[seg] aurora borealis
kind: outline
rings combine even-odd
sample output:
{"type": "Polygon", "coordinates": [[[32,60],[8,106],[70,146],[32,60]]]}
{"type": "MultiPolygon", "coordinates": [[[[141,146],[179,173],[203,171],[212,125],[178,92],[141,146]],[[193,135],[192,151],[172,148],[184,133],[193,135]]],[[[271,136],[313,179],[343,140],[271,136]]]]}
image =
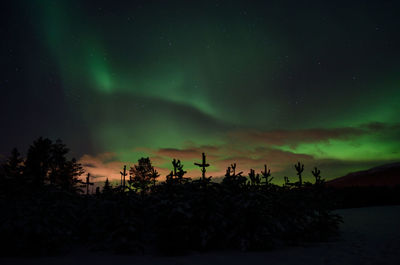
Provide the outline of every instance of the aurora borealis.
{"type": "Polygon", "coordinates": [[[41,136],[63,139],[88,170],[97,176],[118,178],[121,165],[132,165],[142,156],[149,156],[163,176],[170,170],[172,158],[180,158],[192,177],[201,173],[194,169],[193,161],[199,161],[205,151],[211,166],[210,175],[222,176],[227,166],[234,161],[246,174],[251,167],[260,170],[265,162],[270,166],[276,181],[280,182],[284,175],[294,176],[293,164],[300,160],[306,165],[307,179],[314,165],[320,167],[324,177],[330,178],[340,176],[349,172],[400,160],[400,65],[399,4],[394,1],[337,1],[330,3],[318,1],[270,1],[266,3],[242,1],[108,1],[29,0],[8,2],[2,12],[1,87],[1,154],[7,154],[14,145],[23,150],[34,139],[41,136]]]}

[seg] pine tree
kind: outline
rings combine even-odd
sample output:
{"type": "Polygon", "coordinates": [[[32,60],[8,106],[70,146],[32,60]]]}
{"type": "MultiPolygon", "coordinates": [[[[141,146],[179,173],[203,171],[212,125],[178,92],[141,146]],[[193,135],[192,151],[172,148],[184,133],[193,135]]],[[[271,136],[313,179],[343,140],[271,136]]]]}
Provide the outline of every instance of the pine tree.
{"type": "Polygon", "coordinates": [[[231,164],[228,168],[227,168],[225,176],[222,182],[224,185],[237,186],[241,186],[246,184],[247,178],[243,176],[242,177],[243,172],[236,173],[236,163],[231,164]]]}
{"type": "Polygon", "coordinates": [[[210,166],[210,164],[206,163],[206,157],[205,153],[202,153],[202,162],[200,163],[194,163],[194,165],[199,166],[201,169],[202,175],[201,180],[200,178],[201,183],[205,184],[211,181],[211,177],[206,178],[205,174],[206,172],[206,168],[210,166]]]}
{"type": "Polygon", "coordinates": [[[103,194],[110,194],[112,191],[112,185],[110,183],[108,178],[107,177],[102,190],[103,194]]]}
{"type": "Polygon", "coordinates": [[[299,187],[301,187],[303,183],[302,180],[302,173],[304,170],[304,164],[302,164],[299,162],[295,165],[294,166],[297,172],[298,178],[299,176],[299,181],[297,183],[299,187]]]}
{"type": "Polygon", "coordinates": [[[25,164],[24,174],[26,178],[35,189],[44,185],[50,168],[51,161],[51,157],[52,141],[48,139],[44,139],[40,137],[29,147],[25,164]]]}
{"type": "Polygon", "coordinates": [[[25,185],[25,182],[22,175],[23,171],[23,160],[20,155],[20,154],[16,148],[13,148],[9,157],[2,166],[2,172],[0,180],[0,188],[2,192],[13,192],[25,185]]]}
{"type": "Polygon", "coordinates": [[[324,183],[324,181],[321,177],[320,173],[322,172],[316,168],[318,167],[315,167],[313,171],[311,172],[313,175],[315,179],[315,185],[320,185],[324,183]]]}
{"type": "Polygon", "coordinates": [[[261,181],[260,177],[258,173],[256,174],[255,175],[255,170],[251,169],[250,170],[249,176],[250,180],[249,184],[255,186],[253,185],[258,185],[262,182],[261,181]]]}
{"type": "Polygon", "coordinates": [[[33,189],[44,186],[46,183],[68,191],[78,191],[77,184],[80,182],[78,177],[84,173],[82,165],[73,158],[69,160],[67,157],[69,150],[62,142],[61,140],[57,140],[54,144],[51,140],[40,137],[28,148],[27,158],[25,162],[24,175],[33,189]]]}
{"type": "Polygon", "coordinates": [[[166,182],[168,183],[172,183],[176,181],[178,183],[182,183],[182,182],[184,179],[183,175],[187,173],[183,169],[183,165],[182,165],[180,160],[173,159],[172,163],[173,167],[173,171],[169,172],[171,173],[166,176],[166,182]]]}
{"type": "Polygon", "coordinates": [[[62,141],[58,139],[55,143],[51,145],[51,153],[49,167],[50,168],[48,176],[48,180],[51,185],[53,185],[60,184],[56,182],[63,182],[62,178],[64,173],[66,164],[67,164],[67,160],[66,155],[68,154],[69,150],[66,146],[66,145],[62,143],[62,141]]]}
{"type": "Polygon", "coordinates": [[[80,176],[84,174],[85,172],[81,164],[77,162],[75,158],[70,159],[72,160],[68,160],[63,168],[62,174],[61,174],[59,179],[58,180],[58,187],[62,188],[63,189],[77,192],[81,192],[81,191],[78,186],[80,182],[80,176]]]}
{"type": "Polygon", "coordinates": [[[130,181],[131,186],[137,191],[140,191],[142,195],[146,192],[151,184],[155,185],[156,181],[156,180],[159,176],[158,172],[155,170],[151,163],[150,159],[148,157],[146,158],[140,158],[138,161],[138,165],[134,165],[134,167],[131,167],[130,172],[131,177],[132,181],[130,181]]]}
{"type": "Polygon", "coordinates": [[[265,179],[265,185],[270,185],[273,178],[274,177],[271,177],[270,169],[267,170],[267,166],[265,163],[264,167],[264,171],[261,171],[262,177],[263,178],[265,179]]]}

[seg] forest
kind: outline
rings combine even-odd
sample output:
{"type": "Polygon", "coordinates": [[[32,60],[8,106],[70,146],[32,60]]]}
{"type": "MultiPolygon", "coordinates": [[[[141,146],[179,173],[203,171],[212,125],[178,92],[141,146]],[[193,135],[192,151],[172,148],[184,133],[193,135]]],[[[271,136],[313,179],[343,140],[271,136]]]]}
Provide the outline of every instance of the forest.
{"type": "Polygon", "coordinates": [[[221,250],[262,251],[284,246],[329,240],[338,234],[342,218],[333,211],[339,207],[347,207],[342,199],[354,193],[327,187],[319,169],[313,168],[314,183],[303,182],[304,165],[299,162],[293,167],[296,174],[296,182],[290,182],[287,177],[283,186],[273,184],[270,170],[266,164],[259,174],[252,168],[248,174],[237,172],[235,163],[229,166],[223,179],[218,183],[207,176],[208,163],[203,152],[201,162],[196,164],[200,170],[199,178],[193,180],[184,176],[186,172],[180,160],[173,159],[170,172],[164,181],[158,181],[159,175],[148,158],[140,158],[133,167],[121,170],[121,183],[113,186],[107,178],[102,188],[97,188],[95,193],[88,192],[91,185],[90,174],[74,159],[69,159],[69,150],[61,140],[53,141],[46,138],[38,138],[28,149],[24,159],[15,148],[0,167],[0,233],[1,255],[29,256],[63,254],[78,246],[95,251],[108,251],[131,254],[158,253],[165,255],[179,255],[199,251],[221,250]]]}

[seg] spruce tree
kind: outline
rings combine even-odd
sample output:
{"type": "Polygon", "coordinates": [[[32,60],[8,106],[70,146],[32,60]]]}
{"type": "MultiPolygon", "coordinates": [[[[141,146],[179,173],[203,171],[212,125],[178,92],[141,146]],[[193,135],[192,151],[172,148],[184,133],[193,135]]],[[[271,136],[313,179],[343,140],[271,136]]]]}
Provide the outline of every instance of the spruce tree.
{"type": "Polygon", "coordinates": [[[112,191],[112,185],[110,183],[108,178],[107,177],[102,190],[103,194],[110,194],[112,191]]]}
{"type": "Polygon", "coordinates": [[[2,166],[0,177],[0,186],[1,192],[14,192],[18,189],[22,187],[26,184],[23,178],[23,160],[20,155],[20,154],[16,148],[13,148],[10,155],[2,166]]]}
{"type": "Polygon", "coordinates": [[[130,184],[135,190],[141,192],[139,193],[144,194],[148,189],[151,184],[155,185],[156,181],[156,180],[159,176],[158,172],[155,170],[151,163],[150,159],[148,157],[146,158],[141,158],[138,160],[138,164],[131,167],[130,172],[131,178],[132,180],[130,184]]]}

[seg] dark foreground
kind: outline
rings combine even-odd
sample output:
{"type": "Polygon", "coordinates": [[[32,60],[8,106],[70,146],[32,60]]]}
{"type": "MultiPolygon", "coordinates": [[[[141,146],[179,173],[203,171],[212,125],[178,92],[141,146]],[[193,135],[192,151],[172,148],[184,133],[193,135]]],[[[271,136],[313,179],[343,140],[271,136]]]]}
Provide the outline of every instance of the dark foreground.
{"type": "Polygon", "coordinates": [[[117,264],[209,264],[247,264],[306,264],[310,265],[317,264],[358,264],[362,265],[369,264],[400,264],[400,206],[384,206],[380,207],[373,207],[346,209],[337,211],[344,219],[344,223],[340,225],[341,236],[330,242],[306,245],[299,247],[288,247],[266,252],[213,252],[204,254],[196,253],[179,257],[113,255],[108,253],[90,252],[76,250],[65,256],[33,258],[0,258],[0,264],[6,265],[11,264],[15,265],[30,264],[117,264]]]}

